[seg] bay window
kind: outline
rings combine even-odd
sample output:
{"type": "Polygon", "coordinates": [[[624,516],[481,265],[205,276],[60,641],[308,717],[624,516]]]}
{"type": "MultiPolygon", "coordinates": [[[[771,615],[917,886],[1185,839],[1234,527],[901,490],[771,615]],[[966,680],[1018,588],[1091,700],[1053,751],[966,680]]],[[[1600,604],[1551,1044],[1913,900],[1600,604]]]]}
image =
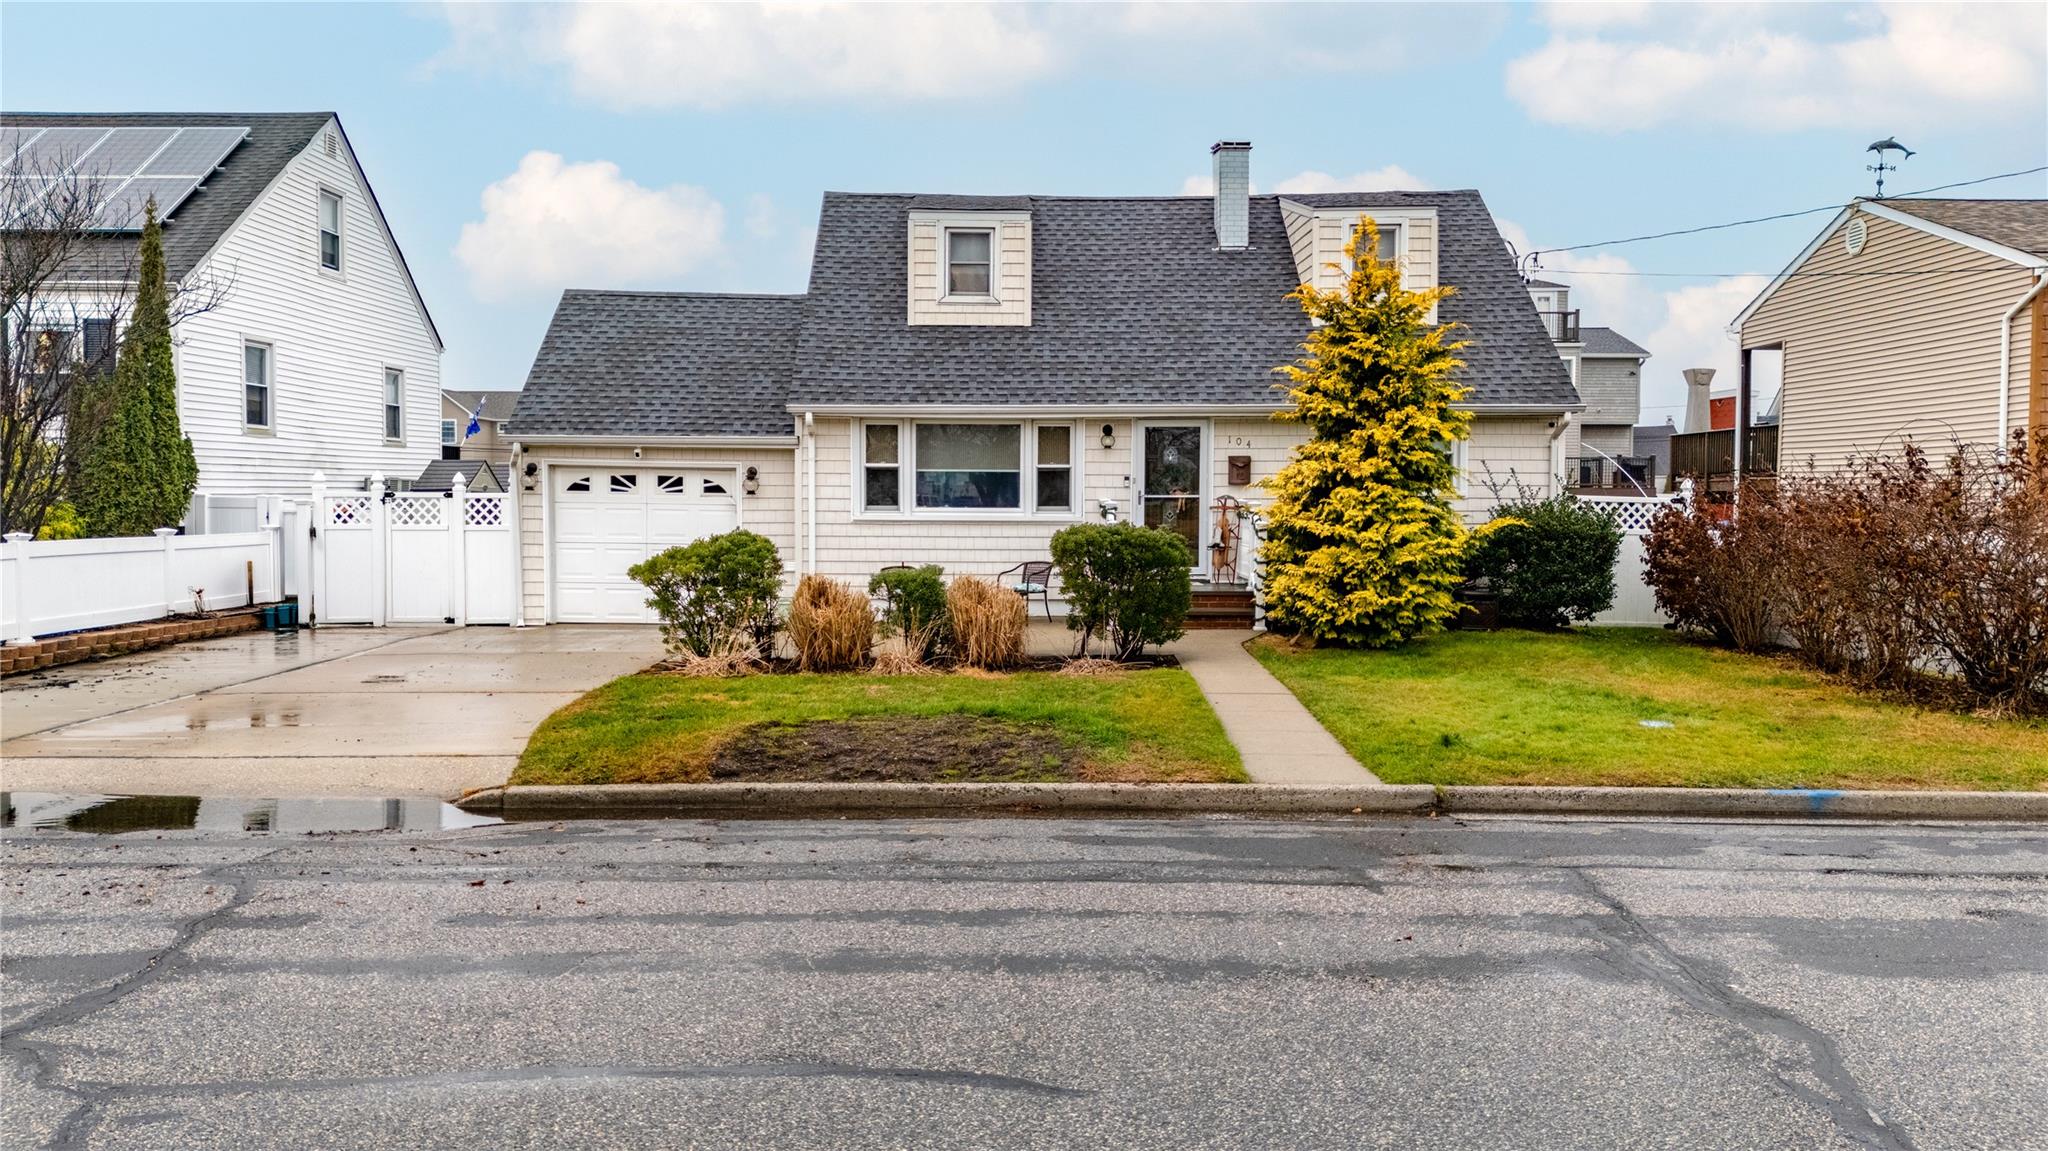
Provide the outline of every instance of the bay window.
{"type": "Polygon", "coordinates": [[[1073,424],[1065,423],[931,421],[863,422],[857,435],[860,449],[858,482],[861,511],[882,513],[965,512],[1069,514],[1073,511],[1079,484],[1073,424]]]}

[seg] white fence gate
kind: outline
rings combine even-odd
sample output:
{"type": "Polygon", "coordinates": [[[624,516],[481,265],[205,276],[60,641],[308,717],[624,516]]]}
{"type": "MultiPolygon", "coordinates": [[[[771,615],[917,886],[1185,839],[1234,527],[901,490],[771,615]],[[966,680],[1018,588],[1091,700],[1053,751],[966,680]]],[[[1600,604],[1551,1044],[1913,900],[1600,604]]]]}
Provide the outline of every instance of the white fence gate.
{"type": "Polygon", "coordinates": [[[326,495],[321,476],[315,476],[314,598],[312,616],[318,624],[384,624],[409,623],[506,624],[513,622],[517,574],[514,514],[508,493],[468,493],[459,474],[448,493],[388,493],[378,475],[367,492],[326,495]]]}
{"type": "Polygon", "coordinates": [[[1657,607],[1653,591],[1644,579],[1644,542],[1655,515],[1666,507],[1683,504],[1687,496],[1666,497],[1626,497],[1580,496],[1578,502],[1612,514],[1622,534],[1615,570],[1615,598],[1609,609],[1595,616],[1591,624],[1614,626],[1662,626],[1670,621],[1657,607]]]}

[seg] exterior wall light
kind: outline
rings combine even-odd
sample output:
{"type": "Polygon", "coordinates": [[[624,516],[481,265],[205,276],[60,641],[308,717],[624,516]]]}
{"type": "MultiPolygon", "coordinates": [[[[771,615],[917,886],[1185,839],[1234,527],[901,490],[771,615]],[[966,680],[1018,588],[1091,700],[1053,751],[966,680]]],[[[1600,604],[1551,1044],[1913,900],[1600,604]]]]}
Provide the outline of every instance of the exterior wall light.
{"type": "Polygon", "coordinates": [[[1114,449],[1116,442],[1114,424],[1104,423],[1100,439],[1102,447],[1106,449],[1114,449]]]}
{"type": "Polygon", "coordinates": [[[759,485],[758,467],[750,466],[745,469],[743,481],[743,492],[747,495],[758,495],[759,485]]]}

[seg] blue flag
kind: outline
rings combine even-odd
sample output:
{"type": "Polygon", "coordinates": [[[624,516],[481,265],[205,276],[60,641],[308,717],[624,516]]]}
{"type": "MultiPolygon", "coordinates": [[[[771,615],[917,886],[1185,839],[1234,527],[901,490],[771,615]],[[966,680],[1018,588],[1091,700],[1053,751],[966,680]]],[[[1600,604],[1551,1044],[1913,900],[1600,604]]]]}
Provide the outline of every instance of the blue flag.
{"type": "Polygon", "coordinates": [[[485,400],[480,398],[477,406],[470,419],[464,433],[465,439],[479,434],[481,430],[480,418],[484,408],[485,400]]]}

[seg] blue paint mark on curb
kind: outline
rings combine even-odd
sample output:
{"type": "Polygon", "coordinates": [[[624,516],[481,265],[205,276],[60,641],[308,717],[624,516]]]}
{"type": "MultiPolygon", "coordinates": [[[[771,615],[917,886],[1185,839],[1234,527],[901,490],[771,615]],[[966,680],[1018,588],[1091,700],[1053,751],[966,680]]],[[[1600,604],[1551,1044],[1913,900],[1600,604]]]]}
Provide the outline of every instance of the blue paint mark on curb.
{"type": "Polygon", "coordinates": [[[1770,789],[1766,794],[1777,796],[1785,796],[1806,797],[1809,810],[1815,813],[1821,812],[1827,805],[1829,801],[1844,794],[1843,791],[1830,789],[1770,789]]]}

